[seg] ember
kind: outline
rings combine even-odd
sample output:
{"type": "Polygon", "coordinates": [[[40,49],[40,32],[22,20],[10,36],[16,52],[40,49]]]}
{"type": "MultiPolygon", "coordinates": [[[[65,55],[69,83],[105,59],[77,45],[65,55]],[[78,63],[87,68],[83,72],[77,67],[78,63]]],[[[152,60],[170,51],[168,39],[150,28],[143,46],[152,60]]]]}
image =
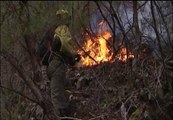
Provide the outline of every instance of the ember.
{"type": "Polygon", "coordinates": [[[128,57],[127,54],[127,49],[126,48],[122,48],[116,56],[117,59],[123,62],[125,62],[130,58],[134,58],[134,55],[130,52],[128,52],[128,57]]]}

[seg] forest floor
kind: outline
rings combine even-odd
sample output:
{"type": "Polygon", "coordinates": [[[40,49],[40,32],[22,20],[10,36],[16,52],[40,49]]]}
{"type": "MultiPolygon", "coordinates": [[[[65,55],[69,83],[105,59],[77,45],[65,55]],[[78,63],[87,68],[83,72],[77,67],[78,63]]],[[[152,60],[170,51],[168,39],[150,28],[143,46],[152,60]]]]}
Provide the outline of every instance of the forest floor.
{"type": "MultiPolygon", "coordinates": [[[[76,69],[69,68],[67,72],[67,78],[72,81],[73,87],[70,91],[69,89],[72,108],[72,112],[70,117],[77,118],[81,120],[172,120],[173,116],[173,105],[172,88],[170,87],[170,83],[171,79],[166,71],[162,67],[162,66],[153,59],[152,56],[148,56],[145,58],[143,58],[136,63],[136,67],[134,67],[130,59],[125,63],[117,60],[112,63],[105,63],[95,66],[76,69]]],[[[7,107],[12,107],[14,111],[22,108],[21,113],[24,116],[29,116],[29,120],[44,120],[44,113],[41,107],[34,103],[25,100],[21,98],[18,101],[16,94],[15,97],[12,97],[10,101],[4,99],[4,103],[6,103],[7,107]]],[[[44,73],[44,81],[38,81],[37,84],[42,92],[46,92],[47,97],[50,98],[50,82],[47,78],[46,73],[44,73]]],[[[13,77],[12,81],[16,83],[13,77]]],[[[26,94],[28,93],[28,89],[26,89],[26,94]]],[[[17,120],[24,120],[22,118],[17,120]]],[[[13,93],[11,96],[14,96],[13,93]]]]}
{"type": "Polygon", "coordinates": [[[168,85],[157,65],[151,57],[147,57],[136,64],[137,65],[135,70],[132,70],[132,64],[130,60],[126,63],[120,61],[116,61],[113,63],[106,63],[88,68],[80,68],[82,69],[68,71],[68,78],[75,82],[74,86],[75,86],[74,90],[72,93],[73,117],[82,119],[83,120],[144,120],[166,120],[173,119],[170,117],[173,117],[171,112],[172,110],[171,105],[172,107],[172,99],[170,94],[168,85]]]}

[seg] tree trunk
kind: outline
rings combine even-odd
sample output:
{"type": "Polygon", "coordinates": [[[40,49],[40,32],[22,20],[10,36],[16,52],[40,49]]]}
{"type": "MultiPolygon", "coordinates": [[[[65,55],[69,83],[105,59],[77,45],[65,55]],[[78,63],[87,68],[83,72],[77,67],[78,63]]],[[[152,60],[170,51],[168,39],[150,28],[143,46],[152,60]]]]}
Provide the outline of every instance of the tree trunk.
{"type": "Polygon", "coordinates": [[[134,30],[133,28],[134,33],[135,41],[136,44],[134,45],[136,49],[134,53],[133,67],[132,65],[133,69],[132,67],[133,71],[135,71],[136,67],[137,60],[138,58],[138,53],[139,55],[138,50],[141,42],[140,31],[138,21],[138,13],[137,9],[138,5],[137,6],[137,1],[133,1],[133,22],[134,30]]]}

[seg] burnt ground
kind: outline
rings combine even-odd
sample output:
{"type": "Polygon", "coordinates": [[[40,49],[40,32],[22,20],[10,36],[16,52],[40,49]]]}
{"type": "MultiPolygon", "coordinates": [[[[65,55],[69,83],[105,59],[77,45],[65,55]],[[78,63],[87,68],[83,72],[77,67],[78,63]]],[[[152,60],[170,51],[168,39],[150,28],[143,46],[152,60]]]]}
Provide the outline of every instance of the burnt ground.
{"type": "Polygon", "coordinates": [[[171,91],[168,83],[170,79],[167,71],[165,71],[151,56],[146,58],[142,59],[136,63],[136,68],[134,65],[132,70],[132,62],[130,59],[126,64],[120,61],[116,61],[113,63],[106,63],[96,66],[88,68],[81,68],[77,70],[68,70],[68,78],[73,82],[75,87],[72,91],[72,104],[73,112],[72,116],[75,118],[79,118],[83,120],[136,120],[170,120],[173,118],[172,109],[173,108],[171,91]]]}

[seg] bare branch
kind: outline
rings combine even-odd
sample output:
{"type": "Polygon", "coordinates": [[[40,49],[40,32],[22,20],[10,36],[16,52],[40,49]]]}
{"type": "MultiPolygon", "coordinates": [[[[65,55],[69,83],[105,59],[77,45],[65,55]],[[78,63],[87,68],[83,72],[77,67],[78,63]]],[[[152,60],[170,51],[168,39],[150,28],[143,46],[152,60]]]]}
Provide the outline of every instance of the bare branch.
{"type": "Polygon", "coordinates": [[[107,115],[107,114],[103,115],[100,115],[90,119],[88,120],[93,120],[101,118],[107,115]]]}
{"type": "MultiPolygon", "coordinates": [[[[154,3],[159,12],[161,16],[161,18],[164,24],[164,26],[166,30],[168,38],[170,45],[171,45],[171,42],[173,44],[171,41],[170,33],[165,19],[162,11],[161,10],[161,9],[157,3],[156,2],[155,0],[154,3]]],[[[173,46],[170,47],[172,47],[172,52],[173,50],[173,46]]]]}
{"type": "Polygon", "coordinates": [[[72,120],[82,120],[82,119],[71,117],[60,117],[61,120],[67,120],[65,119],[72,120]]]}
{"type": "Polygon", "coordinates": [[[111,25],[108,21],[108,20],[105,15],[104,15],[102,10],[101,9],[100,4],[99,6],[98,1],[94,1],[96,4],[102,16],[107,23],[111,30],[112,32],[113,30],[113,29],[111,25]]]}
{"type": "Polygon", "coordinates": [[[35,96],[40,102],[43,101],[43,98],[40,91],[33,82],[32,80],[28,79],[27,74],[26,72],[25,74],[25,71],[21,65],[19,65],[16,58],[8,53],[7,51],[3,50],[1,52],[0,50],[0,55],[4,57],[17,71],[19,75],[29,88],[30,88],[32,92],[35,96]]]}
{"type": "MultiPolygon", "coordinates": [[[[160,51],[162,57],[162,61],[164,57],[165,56],[162,49],[161,42],[158,30],[157,29],[157,25],[156,21],[154,8],[153,3],[151,0],[151,4],[150,8],[151,6],[151,11],[154,25],[154,29],[157,39],[160,51]]],[[[164,65],[164,62],[163,63],[164,65]]]]}
{"type": "MultiPolygon", "coordinates": [[[[124,9],[127,19],[127,24],[129,24],[130,28],[128,31],[128,32],[126,32],[127,34],[130,30],[131,30],[134,37],[135,39],[135,34],[133,30],[130,29],[133,29],[134,25],[133,23],[131,26],[130,21],[128,17],[127,11],[128,10],[124,9]]],[[[123,2],[124,6],[125,8],[125,4],[123,2]]]]}
{"type": "Polygon", "coordinates": [[[140,31],[138,21],[138,16],[137,5],[137,1],[133,1],[133,23],[135,30],[134,28],[135,33],[134,31],[135,35],[135,38],[138,46],[139,43],[140,45],[141,40],[140,35],[140,31]]]}
{"type": "Polygon", "coordinates": [[[30,98],[19,91],[9,88],[8,88],[4,86],[0,85],[0,86],[2,89],[6,89],[20,95],[21,96],[31,101],[32,102],[39,104],[39,102],[35,100],[30,98]]]}
{"type": "MultiPolygon", "coordinates": [[[[107,9],[108,12],[109,10],[113,24],[113,28],[111,29],[113,36],[113,44],[112,42],[113,45],[110,45],[113,47],[114,51],[116,51],[116,53],[115,52],[113,52],[114,56],[115,54],[118,53],[118,50],[115,48],[114,43],[115,45],[115,36],[116,38],[115,31],[116,25],[115,24],[115,20],[113,16],[111,15],[113,14],[112,11],[112,3],[113,2],[109,1],[109,7],[111,8],[109,8],[105,5],[103,5],[105,4],[101,2],[103,6],[107,9]]],[[[107,20],[107,22],[108,22],[108,21],[107,20]]]]}
{"type": "Polygon", "coordinates": [[[129,55],[128,50],[128,46],[127,41],[128,43],[128,36],[127,38],[126,33],[122,24],[121,23],[119,18],[114,8],[113,7],[112,5],[111,9],[112,7],[113,16],[114,16],[116,20],[123,35],[123,39],[125,44],[126,49],[127,49],[126,53],[127,55],[127,59],[129,55]]]}
{"type": "Polygon", "coordinates": [[[148,1],[145,1],[142,5],[137,8],[137,10],[138,10],[144,6],[148,1]]]}

